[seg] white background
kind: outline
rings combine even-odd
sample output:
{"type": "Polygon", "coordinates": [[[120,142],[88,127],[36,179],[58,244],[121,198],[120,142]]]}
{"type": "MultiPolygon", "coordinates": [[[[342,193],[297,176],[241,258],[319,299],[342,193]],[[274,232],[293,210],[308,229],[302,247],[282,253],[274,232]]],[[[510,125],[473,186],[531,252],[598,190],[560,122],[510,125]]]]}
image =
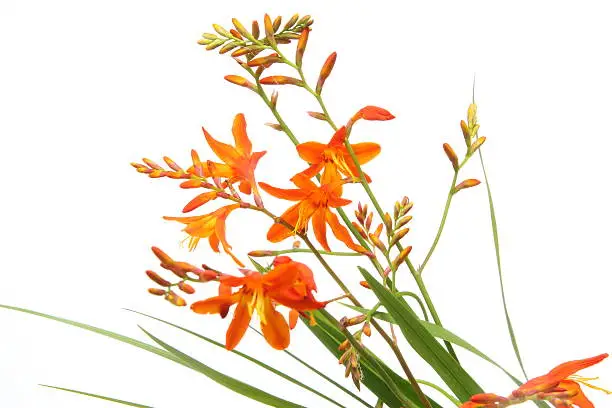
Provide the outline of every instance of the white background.
{"type": "MultiPolygon", "coordinates": [[[[269,150],[257,171],[258,179],[287,188],[289,176],[303,168],[284,135],[263,125],[274,119],[254,94],[225,82],[223,75],[241,73],[231,58],[204,51],[195,41],[216,22],[229,28],[233,15],[245,23],[266,13],[287,15],[312,13],[316,20],[305,59],[306,73],[313,83],[327,54],[338,50],[338,61],[323,93],[332,114],[340,124],[363,105],[376,104],[391,110],[398,118],[388,123],[360,123],[352,134],[355,141],[375,140],[383,146],[381,156],[365,168],[375,181],[371,185],[387,209],[404,194],[415,202],[409,243],[414,246],[412,261],[420,263],[435,233],[452,173],[441,146],[446,141],[460,150],[463,140],[458,126],[471,99],[472,76],[476,73],[481,134],[489,137],[483,149],[496,201],[509,306],[528,373],[535,377],[561,362],[612,351],[608,314],[611,309],[609,252],[612,223],[609,205],[612,92],[609,13],[603,2],[415,2],[267,1],[198,2],[122,1],[1,1],[0,6],[0,137],[2,198],[0,202],[0,303],[26,307],[107,328],[144,340],[137,323],[217,369],[311,408],[331,405],[297,388],[280,382],[230,354],[121,309],[125,306],[162,317],[222,340],[228,321],[179,309],[145,293],[150,284],[143,272],[157,264],[148,247],[158,245],[178,259],[209,263],[232,272],[231,260],[212,253],[204,241],[194,254],[179,246],[181,225],[161,220],[161,215],[176,215],[193,194],[169,180],[148,180],[128,165],[144,156],[159,161],[165,154],[186,165],[191,147],[210,157],[199,127],[205,125],[214,136],[228,142],[233,114],[244,111],[255,150],[269,150]]],[[[105,407],[112,404],[42,388],[39,383],[74,388],[160,407],[259,406],[196,373],[134,348],[75,328],[0,309],[0,406],[11,408],[50,407],[105,407]]],[[[456,195],[442,240],[424,275],[445,325],[519,375],[503,319],[484,185],[456,195]]],[[[279,108],[301,140],[327,141],[331,134],[326,124],[307,117],[304,111],[317,109],[313,99],[298,89],[280,88],[279,108]]],[[[264,239],[269,220],[237,211],[228,221],[228,239],[240,256],[253,249],[272,248],[264,239]]],[[[266,345],[256,334],[248,333],[239,348],[281,368],[352,407],[358,406],[266,345]]],[[[342,369],[302,326],[293,333],[291,350],[335,378],[342,379],[342,369]]],[[[496,369],[463,351],[460,359],[486,390],[505,394],[513,385],[496,369]]],[[[315,269],[322,300],[340,293],[314,260],[300,256],[315,269]]],[[[333,259],[332,264],[353,288],[359,279],[353,261],[333,259]]],[[[612,388],[612,360],[584,373],[602,376],[601,384],[612,388]]],[[[436,379],[411,353],[406,353],[418,377],[436,379]]],[[[466,178],[482,178],[476,159],[461,174],[466,178]]],[[[611,405],[604,393],[588,392],[598,408],[611,405]]],[[[278,213],[289,204],[265,195],[264,200],[278,213]]],[[[212,295],[213,285],[200,287],[190,301],[212,295]]],[[[385,347],[374,337],[367,343],[388,357],[385,347]]],[[[361,198],[357,185],[346,192],[355,202],[361,198]]],[[[406,289],[414,286],[405,271],[400,280],[406,289]]],[[[368,305],[373,300],[357,289],[368,305]]],[[[345,310],[331,308],[338,317],[345,310]]]]}

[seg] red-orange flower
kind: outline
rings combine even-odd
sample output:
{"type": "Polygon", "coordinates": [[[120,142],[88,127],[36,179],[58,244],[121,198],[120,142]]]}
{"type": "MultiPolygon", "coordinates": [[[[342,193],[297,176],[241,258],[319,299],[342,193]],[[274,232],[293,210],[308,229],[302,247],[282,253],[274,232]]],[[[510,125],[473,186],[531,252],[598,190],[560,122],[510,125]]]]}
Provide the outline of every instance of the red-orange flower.
{"type": "MultiPolygon", "coordinates": [[[[312,165],[302,173],[313,177],[323,169],[322,183],[326,184],[334,181],[340,179],[342,174],[346,177],[359,177],[359,173],[345,145],[347,135],[346,128],[343,126],[336,131],[328,144],[324,144],[316,142],[308,142],[297,145],[297,150],[300,157],[312,165]]],[[[360,165],[367,163],[379,154],[380,150],[380,146],[375,143],[360,143],[356,144],[350,144],[354,152],[360,165]]],[[[370,181],[369,177],[365,177],[370,181]]]]}
{"type": "MultiPolygon", "coordinates": [[[[235,143],[235,147],[216,140],[202,127],[207,142],[213,151],[224,163],[218,163],[210,162],[202,166],[204,175],[228,179],[230,183],[238,182],[240,191],[246,194],[250,194],[253,189],[255,201],[260,205],[261,201],[255,180],[254,173],[255,168],[259,160],[266,152],[252,152],[252,144],[248,137],[246,130],[246,122],[243,114],[236,115],[233,123],[232,132],[235,143]]],[[[189,171],[194,172],[193,166],[189,171]]]]}
{"type": "Polygon", "coordinates": [[[219,252],[219,244],[221,243],[225,252],[240,266],[244,266],[231,252],[231,247],[226,240],[225,229],[225,223],[227,218],[232,211],[240,207],[239,203],[222,207],[211,213],[198,216],[180,217],[171,217],[165,216],[164,219],[168,220],[181,222],[187,226],[183,229],[189,236],[189,249],[194,250],[198,244],[201,238],[208,238],[210,246],[215,252],[219,252]]]}
{"type": "Polygon", "coordinates": [[[237,304],[234,316],[226,334],[226,348],[231,351],[239,343],[247,329],[254,311],[256,311],[260,319],[262,333],[269,344],[276,349],[282,350],[288,346],[290,341],[289,325],[281,313],[276,310],[277,303],[296,310],[300,312],[322,308],[325,304],[314,299],[312,292],[314,285],[312,278],[312,272],[306,265],[290,260],[276,264],[273,270],[266,274],[248,271],[244,277],[235,277],[227,275],[221,276],[220,281],[221,285],[230,288],[241,287],[237,292],[224,294],[201,301],[195,302],[191,307],[194,312],[201,314],[220,314],[227,310],[232,304],[237,304]]]}
{"type": "Polygon", "coordinates": [[[326,235],[326,228],[328,224],[336,238],[355,251],[363,253],[368,253],[363,247],[353,242],[346,228],[341,225],[337,217],[329,208],[343,207],[352,201],[340,197],[342,181],[338,181],[318,186],[303,174],[299,174],[290,179],[299,189],[283,189],[274,187],[262,182],[260,185],[263,190],[276,197],[292,201],[298,201],[298,203],[292,206],[281,215],[282,220],[293,227],[293,230],[281,223],[276,223],[268,230],[267,239],[272,242],[279,242],[297,233],[302,233],[306,232],[308,225],[312,219],[312,223],[315,237],[325,250],[330,251],[326,235]]]}

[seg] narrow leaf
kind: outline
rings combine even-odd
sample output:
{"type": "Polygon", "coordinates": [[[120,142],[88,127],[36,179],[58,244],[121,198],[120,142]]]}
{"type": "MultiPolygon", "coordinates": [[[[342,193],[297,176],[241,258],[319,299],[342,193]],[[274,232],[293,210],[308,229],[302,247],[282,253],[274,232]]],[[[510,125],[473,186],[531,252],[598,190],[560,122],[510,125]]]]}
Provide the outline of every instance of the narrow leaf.
{"type": "Polygon", "coordinates": [[[49,388],[69,392],[86,396],[95,398],[128,406],[140,408],[153,408],[153,407],[145,405],[130,402],[108,397],[103,396],[95,394],[84,392],[71,389],[53,386],[41,384],[40,385],[47,388],[49,388]]]}

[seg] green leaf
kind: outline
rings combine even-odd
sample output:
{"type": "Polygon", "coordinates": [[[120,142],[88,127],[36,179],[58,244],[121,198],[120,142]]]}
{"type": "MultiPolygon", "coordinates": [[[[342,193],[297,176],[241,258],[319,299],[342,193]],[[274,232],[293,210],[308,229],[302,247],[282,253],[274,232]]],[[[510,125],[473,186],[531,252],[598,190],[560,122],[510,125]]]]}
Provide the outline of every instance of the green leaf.
{"type": "MultiPolygon", "coordinates": [[[[346,408],[336,401],[311,387],[304,384],[293,377],[282,372],[246,354],[236,350],[231,350],[231,352],[263,368],[284,379],[309,391],[337,406],[342,408],[346,408]]],[[[130,309],[125,309],[131,312],[139,314],[163,323],[183,331],[207,342],[221,348],[226,352],[225,345],[221,343],[202,335],[180,326],[156,317],[130,309]]]]}
{"type": "Polygon", "coordinates": [[[414,312],[404,300],[396,297],[387,289],[380,284],[374,277],[363,268],[358,268],[375,294],[399,326],[406,339],[414,350],[434,369],[459,400],[466,401],[473,395],[484,391],[457,362],[436,340],[424,327],[414,312]]]}
{"type": "Polygon", "coordinates": [[[194,370],[203,374],[219,384],[251,399],[278,408],[305,408],[305,407],[288,401],[268,393],[250,385],[219,372],[215,370],[164,342],[139,326],[143,332],[149,336],[154,341],[170,353],[186,363],[186,365],[194,370]]]}
{"type": "MultiPolygon", "coordinates": [[[[337,358],[341,356],[343,352],[339,351],[338,347],[345,339],[343,333],[338,329],[339,325],[338,321],[325,310],[323,309],[314,312],[315,317],[317,324],[314,326],[307,325],[313,333],[333,355],[337,358]]],[[[363,373],[363,378],[362,383],[384,402],[385,405],[391,408],[400,408],[403,406],[400,400],[394,394],[389,385],[380,377],[375,368],[366,360],[362,360],[361,365],[363,373]]],[[[402,390],[405,398],[420,406],[420,402],[416,394],[408,382],[396,373],[383,362],[374,356],[378,364],[383,367],[386,373],[397,387],[402,390]]],[[[429,398],[432,408],[442,408],[435,401],[429,398]]]]}
{"type": "Polygon", "coordinates": [[[153,407],[145,405],[130,402],[108,397],[90,393],[65,388],[47,385],[41,384],[40,385],[47,388],[49,388],[69,392],[78,394],[103,400],[133,407],[142,408],[153,408],[153,407]]]}

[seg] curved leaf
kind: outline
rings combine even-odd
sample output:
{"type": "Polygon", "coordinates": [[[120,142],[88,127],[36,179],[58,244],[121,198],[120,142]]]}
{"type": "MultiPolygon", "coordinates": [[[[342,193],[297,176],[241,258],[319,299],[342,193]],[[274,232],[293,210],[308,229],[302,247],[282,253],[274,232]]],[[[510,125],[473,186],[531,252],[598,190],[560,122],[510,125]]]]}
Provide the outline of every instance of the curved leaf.
{"type": "Polygon", "coordinates": [[[40,385],[47,388],[49,388],[69,392],[78,394],[103,400],[116,403],[138,408],[153,408],[153,407],[145,405],[130,402],[112,398],[90,393],[59,387],[41,384],[40,385]]]}

